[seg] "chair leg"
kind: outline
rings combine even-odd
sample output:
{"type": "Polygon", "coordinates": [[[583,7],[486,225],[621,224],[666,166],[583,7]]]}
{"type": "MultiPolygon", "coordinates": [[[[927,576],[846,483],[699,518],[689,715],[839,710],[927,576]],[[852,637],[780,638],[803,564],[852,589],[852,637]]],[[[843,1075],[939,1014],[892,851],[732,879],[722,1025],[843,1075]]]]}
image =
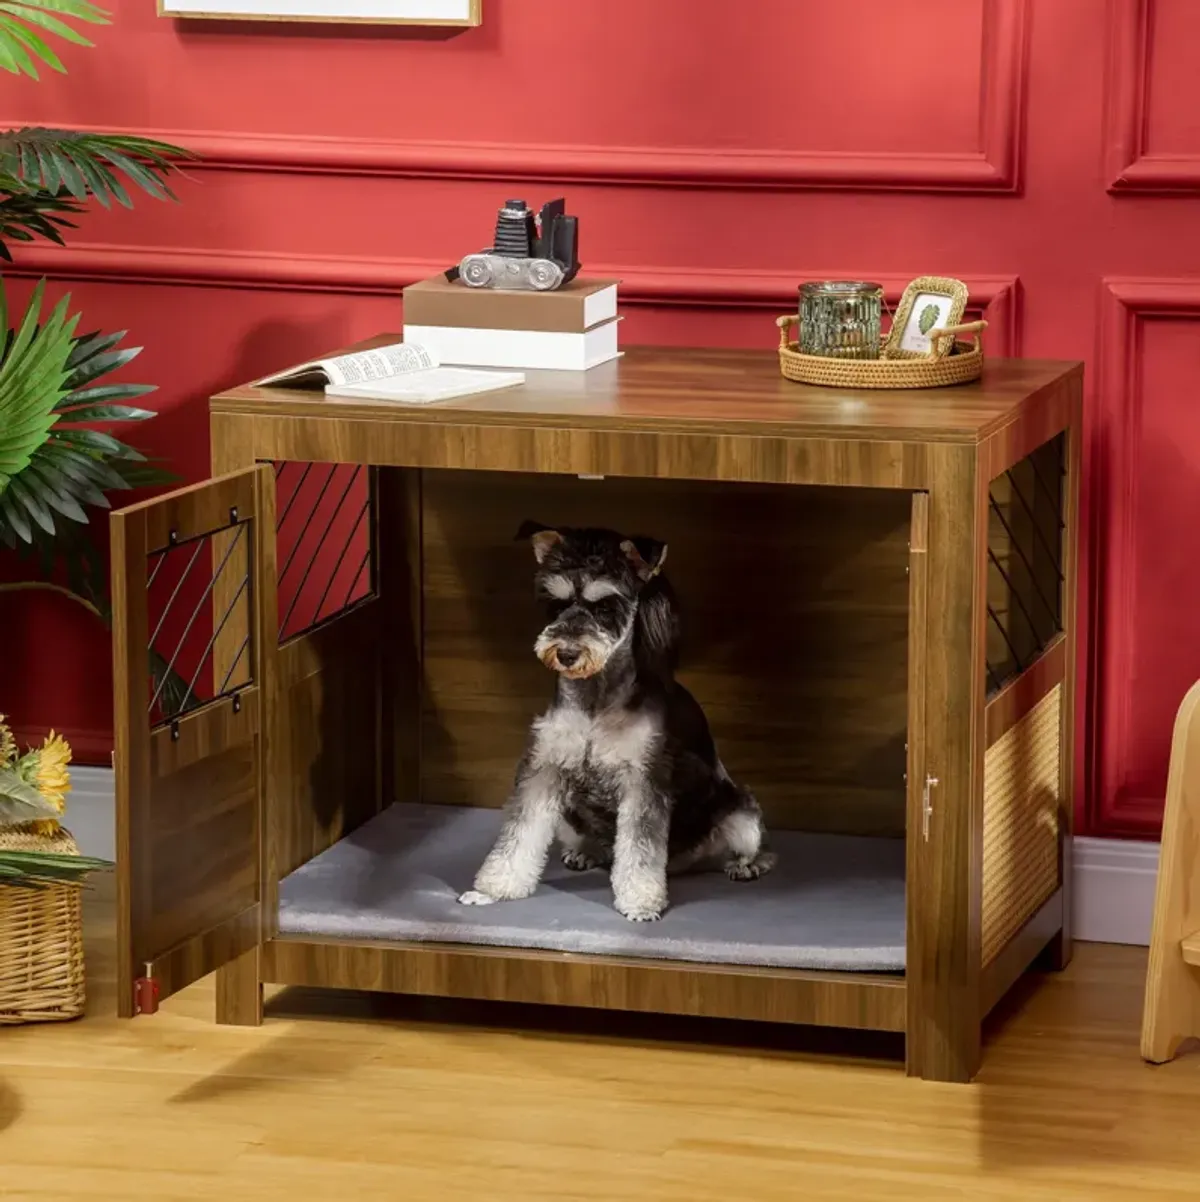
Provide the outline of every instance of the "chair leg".
{"type": "Polygon", "coordinates": [[[1174,1058],[1180,1047],[1187,1039],[1200,1034],[1200,971],[1184,962],[1177,939],[1172,947],[1165,944],[1159,949],[1152,948],[1148,975],[1141,1041],[1141,1057],[1151,1063],[1164,1063],[1174,1058]]]}
{"type": "Polygon", "coordinates": [[[1142,1058],[1156,1064],[1172,1059],[1185,1039],[1200,1035],[1200,970],[1186,962],[1181,942],[1200,930],[1200,785],[1200,681],[1189,690],[1179,709],[1173,735],[1147,975],[1141,1043],[1142,1058]]]}

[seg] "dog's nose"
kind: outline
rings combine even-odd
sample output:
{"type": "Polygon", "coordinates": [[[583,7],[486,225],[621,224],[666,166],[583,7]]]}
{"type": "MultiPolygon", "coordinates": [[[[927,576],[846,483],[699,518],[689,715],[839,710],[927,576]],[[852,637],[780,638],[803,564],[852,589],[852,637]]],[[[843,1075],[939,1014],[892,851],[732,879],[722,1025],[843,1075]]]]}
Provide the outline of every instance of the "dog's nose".
{"type": "Polygon", "coordinates": [[[560,665],[565,668],[569,668],[575,664],[580,657],[580,651],[566,648],[559,648],[556,652],[556,657],[560,665]]]}

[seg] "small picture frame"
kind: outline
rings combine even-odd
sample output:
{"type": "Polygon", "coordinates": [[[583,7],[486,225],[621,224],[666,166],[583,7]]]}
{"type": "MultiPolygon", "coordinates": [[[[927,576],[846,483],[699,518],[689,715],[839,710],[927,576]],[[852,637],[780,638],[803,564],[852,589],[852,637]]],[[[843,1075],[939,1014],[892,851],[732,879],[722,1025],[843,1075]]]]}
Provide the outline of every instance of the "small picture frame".
{"type": "Polygon", "coordinates": [[[968,299],[968,290],[961,281],[947,277],[923,276],[915,279],[907,285],[899,303],[884,351],[884,358],[914,358],[927,356],[933,348],[929,331],[961,324],[968,299]]]}
{"type": "Polygon", "coordinates": [[[481,24],[481,0],[158,0],[158,13],[161,17],[196,19],[344,23],[355,24],[451,26],[470,27],[481,24]]]}

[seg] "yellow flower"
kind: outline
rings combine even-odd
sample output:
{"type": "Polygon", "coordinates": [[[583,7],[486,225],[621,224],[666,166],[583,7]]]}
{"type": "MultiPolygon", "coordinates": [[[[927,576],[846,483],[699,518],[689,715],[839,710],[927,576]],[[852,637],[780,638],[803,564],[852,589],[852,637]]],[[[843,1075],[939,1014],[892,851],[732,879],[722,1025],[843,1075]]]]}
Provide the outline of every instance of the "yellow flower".
{"type": "Polygon", "coordinates": [[[11,731],[7,724],[5,715],[0,713],[0,767],[6,766],[16,757],[17,747],[11,731]]]}
{"type": "Polygon", "coordinates": [[[65,795],[71,788],[67,765],[71,762],[72,752],[65,739],[52,730],[39,751],[35,779],[35,784],[40,793],[57,808],[60,813],[65,809],[65,795]]]}
{"type": "MultiPolygon", "coordinates": [[[[71,749],[63,737],[52,731],[41,748],[29,750],[16,765],[19,774],[62,814],[65,807],[65,796],[71,787],[67,768],[72,756],[71,749]]],[[[53,835],[60,827],[56,819],[38,819],[28,825],[37,834],[53,835]]]]}

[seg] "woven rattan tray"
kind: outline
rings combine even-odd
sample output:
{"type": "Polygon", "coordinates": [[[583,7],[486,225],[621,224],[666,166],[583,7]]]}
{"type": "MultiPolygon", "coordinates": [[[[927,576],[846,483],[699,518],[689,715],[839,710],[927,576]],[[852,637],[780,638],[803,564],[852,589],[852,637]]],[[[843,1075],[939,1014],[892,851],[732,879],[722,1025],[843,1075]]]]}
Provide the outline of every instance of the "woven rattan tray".
{"type": "Polygon", "coordinates": [[[937,387],[965,383],[978,379],[982,372],[984,357],[978,334],[988,324],[982,320],[931,331],[932,349],[926,357],[916,358],[843,359],[802,354],[791,337],[792,327],[798,323],[798,314],[788,314],[777,319],[780,336],[779,356],[782,376],[792,381],[817,385],[859,389],[904,389],[937,387]],[[960,341],[954,335],[974,333],[973,342],[960,341]],[[952,339],[952,349],[947,349],[947,343],[952,339]]]}

